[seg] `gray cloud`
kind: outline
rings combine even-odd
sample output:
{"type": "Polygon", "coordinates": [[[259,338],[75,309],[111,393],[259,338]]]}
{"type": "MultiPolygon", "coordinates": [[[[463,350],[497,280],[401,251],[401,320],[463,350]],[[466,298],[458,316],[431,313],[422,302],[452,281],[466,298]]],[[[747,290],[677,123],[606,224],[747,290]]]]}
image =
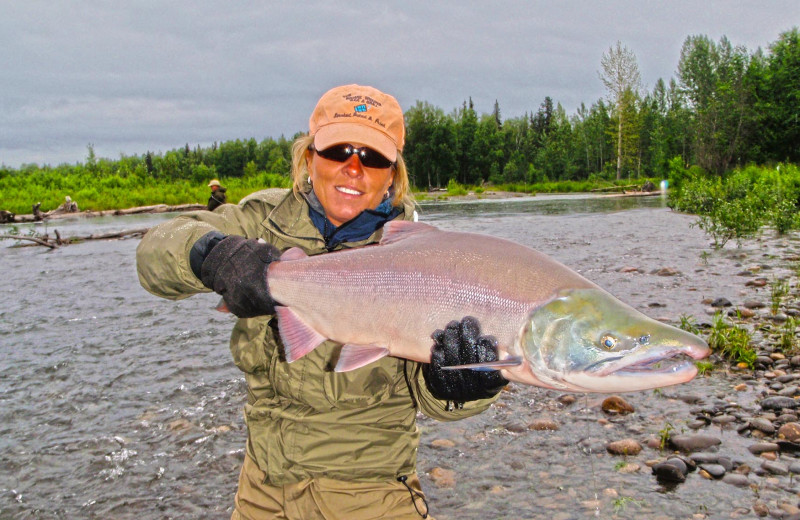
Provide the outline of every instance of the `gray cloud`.
{"type": "Polygon", "coordinates": [[[100,156],[115,157],[238,138],[288,136],[307,128],[307,117],[319,96],[330,87],[345,83],[370,84],[394,94],[405,108],[423,99],[450,112],[471,96],[479,112],[489,112],[497,99],[505,118],[536,110],[546,95],[572,113],[582,101],[589,105],[606,94],[597,76],[601,55],[619,39],[636,54],[646,88],[674,76],[682,43],[689,34],[705,34],[717,41],[722,35],[752,50],[768,45],[800,18],[800,4],[794,0],[764,2],[708,1],[643,2],[611,0],[606,2],[482,1],[439,1],[369,2],[365,1],[251,2],[224,3],[199,0],[108,2],[99,0],[52,2],[31,0],[0,5],[0,67],[0,162],[15,167],[27,162],[46,164],[83,161],[89,142],[100,156]]]}

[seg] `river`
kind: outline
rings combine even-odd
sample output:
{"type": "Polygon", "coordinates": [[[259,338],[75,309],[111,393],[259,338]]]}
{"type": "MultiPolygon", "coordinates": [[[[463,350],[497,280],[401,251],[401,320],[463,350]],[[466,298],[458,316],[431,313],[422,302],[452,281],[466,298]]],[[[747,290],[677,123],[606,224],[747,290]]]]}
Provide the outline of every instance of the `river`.
{"type": "MultiPolygon", "coordinates": [[[[142,520],[168,518],[229,518],[245,441],[242,413],[246,390],[243,377],[232,362],[227,343],[234,318],[211,310],[219,298],[205,293],[175,303],[152,296],[140,287],[135,270],[136,239],[88,242],[52,250],[40,247],[11,248],[11,241],[0,242],[0,261],[4,271],[3,304],[0,310],[0,518],[128,518],[142,520]]],[[[609,420],[597,406],[603,396],[580,394],[574,404],[562,405],[557,392],[513,384],[496,405],[479,416],[455,423],[440,423],[420,416],[419,472],[434,516],[437,520],[500,518],[666,518],[731,518],[751,506],[757,492],[695,478],[692,483],[665,490],[642,463],[663,455],[653,450],[636,458],[643,469],[630,474],[619,471],[620,458],[608,455],[603,446],[611,439],[652,435],[669,424],[679,432],[691,417],[685,394],[721,400],[733,386],[724,370],[676,388],[626,394],[637,413],[609,420]],[[561,425],[557,431],[532,431],[525,426],[538,418],[549,418],[561,425]],[[436,467],[454,472],[450,487],[430,476],[436,467]]],[[[770,263],[764,256],[797,246],[793,239],[755,240],[713,252],[703,231],[691,225],[696,218],[671,211],[660,197],[596,197],[572,195],[422,204],[421,219],[448,230],[473,231],[511,239],[551,255],[646,314],[675,323],[682,315],[709,322],[707,298],[725,297],[738,302],[745,296],[744,282],[737,275],[747,263],[770,263]],[[656,274],[667,267],[673,275],[656,274]]],[[[61,220],[48,225],[65,236],[147,227],[173,215],[135,216],[61,220]]],[[[716,432],[736,447],[736,432],[716,432]]],[[[764,487],[762,496],[787,494],[764,487]]],[[[773,274],[784,268],[776,261],[773,274]]]]}

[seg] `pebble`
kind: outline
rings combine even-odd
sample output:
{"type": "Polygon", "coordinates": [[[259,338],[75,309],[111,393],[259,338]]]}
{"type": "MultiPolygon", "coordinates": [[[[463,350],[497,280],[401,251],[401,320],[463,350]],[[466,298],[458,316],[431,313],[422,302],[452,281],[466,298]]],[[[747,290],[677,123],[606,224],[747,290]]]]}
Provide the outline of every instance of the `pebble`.
{"type": "Polygon", "coordinates": [[[777,475],[789,475],[789,468],[785,465],[781,463],[774,461],[769,461],[769,460],[762,463],[761,468],[772,474],[777,475]]]}
{"type": "Polygon", "coordinates": [[[557,431],[560,427],[558,423],[551,419],[536,419],[528,425],[528,430],[543,431],[557,431]]]}
{"type": "Polygon", "coordinates": [[[778,437],[782,439],[792,442],[796,442],[800,441],[800,423],[791,422],[781,426],[778,431],[778,437]]]}
{"type": "Polygon", "coordinates": [[[775,428],[771,421],[763,418],[757,418],[750,420],[750,427],[760,431],[767,434],[771,434],[775,432],[775,428]]]}
{"type": "Polygon", "coordinates": [[[613,455],[636,455],[640,453],[642,449],[642,447],[640,443],[634,439],[625,439],[611,442],[606,445],[606,450],[613,455]]]}
{"type": "Polygon", "coordinates": [[[680,483],[686,481],[686,473],[684,472],[677,466],[668,462],[663,462],[655,465],[652,469],[653,473],[659,481],[663,482],[680,483]]]}
{"type": "Polygon", "coordinates": [[[762,400],[760,404],[762,409],[766,409],[781,410],[785,408],[793,409],[799,406],[800,402],[790,397],[780,396],[774,396],[772,397],[768,397],[762,400]]]}
{"type": "Polygon", "coordinates": [[[759,455],[766,452],[775,452],[779,451],[779,447],[777,443],[763,442],[765,443],[760,443],[749,446],[748,449],[751,453],[755,455],[759,455]]]}
{"type": "Polygon", "coordinates": [[[675,276],[681,273],[677,270],[670,267],[664,267],[653,271],[650,273],[659,276],[675,276]]]}
{"type": "Polygon", "coordinates": [[[455,442],[449,439],[436,439],[431,442],[431,446],[438,448],[451,448],[455,447],[455,442]]]}
{"type": "Polygon", "coordinates": [[[439,467],[434,467],[429,473],[430,478],[437,487],[442,488],[451,488],[455,487],[455,471],[446,469],[439,467]]]}
{"type": "Polygon", "coordinates": [[[697,434],[695,435],[675,435],[670,438],[670,444],[677,449],[686,452],[690,452],[701,451],[713,446],[721,444],[721,440],[717,437],[704,434],[697,434]]]}
{"type": "Polygon", "coordinates": [[[733,473],[728,473],[722,478],[722,482],[738,487],[748,487],[750,483],[749,478],[745,475],[733,473]]]}
{"type": "Polygon", "coordinates": [[[635,408],[621,397],[615,395],[607,398],[603,401],[601,407],[603,411],[609,414],[618,414],[623,415],[633,413],[635,408]]]}
{"type": "Polygon", "coordinates": [[[704,464],[700,466],[701,469],[706,471],[709,475],[715,479],[720,479],[726,474],[726,470],[722,465],[716,464],[704,464]]]}

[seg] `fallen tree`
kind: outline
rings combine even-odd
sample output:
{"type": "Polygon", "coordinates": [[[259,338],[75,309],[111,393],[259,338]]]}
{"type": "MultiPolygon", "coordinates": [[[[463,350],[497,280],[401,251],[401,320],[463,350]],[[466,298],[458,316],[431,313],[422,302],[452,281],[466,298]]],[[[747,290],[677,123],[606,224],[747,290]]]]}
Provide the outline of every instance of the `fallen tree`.
{"type": "MultiPolygon", "coordinates": [[[[54,238],[47,234],[36,236],[19,235],[15,234],[6,234],[0,235],[0,239],[9,239],[33,242],[33,244],[24,244],[28,246],[39,245],[54,249],[61,246],[94,240],[100,240],[119,239],[139,237],[143,236],[150,228],[135,229],[112,232],[62,238],[57,230],[54,231],[54,238]]],[[[16,247],[25,247],[22,243],[16,247]]]]}

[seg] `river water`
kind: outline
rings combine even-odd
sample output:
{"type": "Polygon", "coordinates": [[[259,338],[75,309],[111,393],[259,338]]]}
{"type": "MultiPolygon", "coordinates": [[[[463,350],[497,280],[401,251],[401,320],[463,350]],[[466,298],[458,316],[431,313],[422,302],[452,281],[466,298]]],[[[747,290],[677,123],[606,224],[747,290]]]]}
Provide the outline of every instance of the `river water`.
{"type": "MultiPolygon", "coordinates": [[[[0,242],[0,261],[5,276],[0,314],[0,518],[229,518],[245,441],[242,411],[246,391],[243,377],[233,365],[227,345],[234,318],[211,310],[219,298],[205,293],[175,303],[152,296],[140,288],[134,268],[137,239],[87,242],[51,251],[41,247],[12,248],[10,241],[0,242]]],[[[691,416],[681,396],[691,394],[715,400],[729,394],[731,383],[723,370],[672,389],[626,394],[638,413],[608,421],[597,406],[603,396],[579,395],[575,404],[561,405],[558,392],[513,384],[496,406],[479,416],[455,423],[440,423],[420,416],[422,435],[418,467],[436,519],[533,518],[690,518],[695,515],[729,519],[752,505],[756,491],[695,479],[692,484],[664,490],[645,467],[631,475],[618,470],[620,458],[605,454],[604,443],[626,437],[643,438],[671,424],[678,432],[691,416]],[[525,425],[547,417],[561,425],[558,431],[531,431],[525,425]],[[454,471],[450,486],[433,478],[439,469],[454,471]]],[[[633,306],[654,317],[675,323],[684,315],[708,322],[706,298],[726,297],[735,302],[747,296],[738,272],[749,263],[765,263],[765,247],[773,248],[775,258],[796,242],[756,240],[715,252],[692,217],[670,211],[660,197],[619,198],[572,195],[422,204],[421,219],[445,229],[485,233],[527,244],[563,262],[633,306]],[[655,274],[670,267],[672,276],[655,274]]],[[[48,228],[69,236],[152,226],[172,214],[55,221],[48,228]]],[[[639,463],[662,455],[654,450],[637,458],[639,463]]],[[[736,433],[716,432],[735,445],[736,433]]]]}

